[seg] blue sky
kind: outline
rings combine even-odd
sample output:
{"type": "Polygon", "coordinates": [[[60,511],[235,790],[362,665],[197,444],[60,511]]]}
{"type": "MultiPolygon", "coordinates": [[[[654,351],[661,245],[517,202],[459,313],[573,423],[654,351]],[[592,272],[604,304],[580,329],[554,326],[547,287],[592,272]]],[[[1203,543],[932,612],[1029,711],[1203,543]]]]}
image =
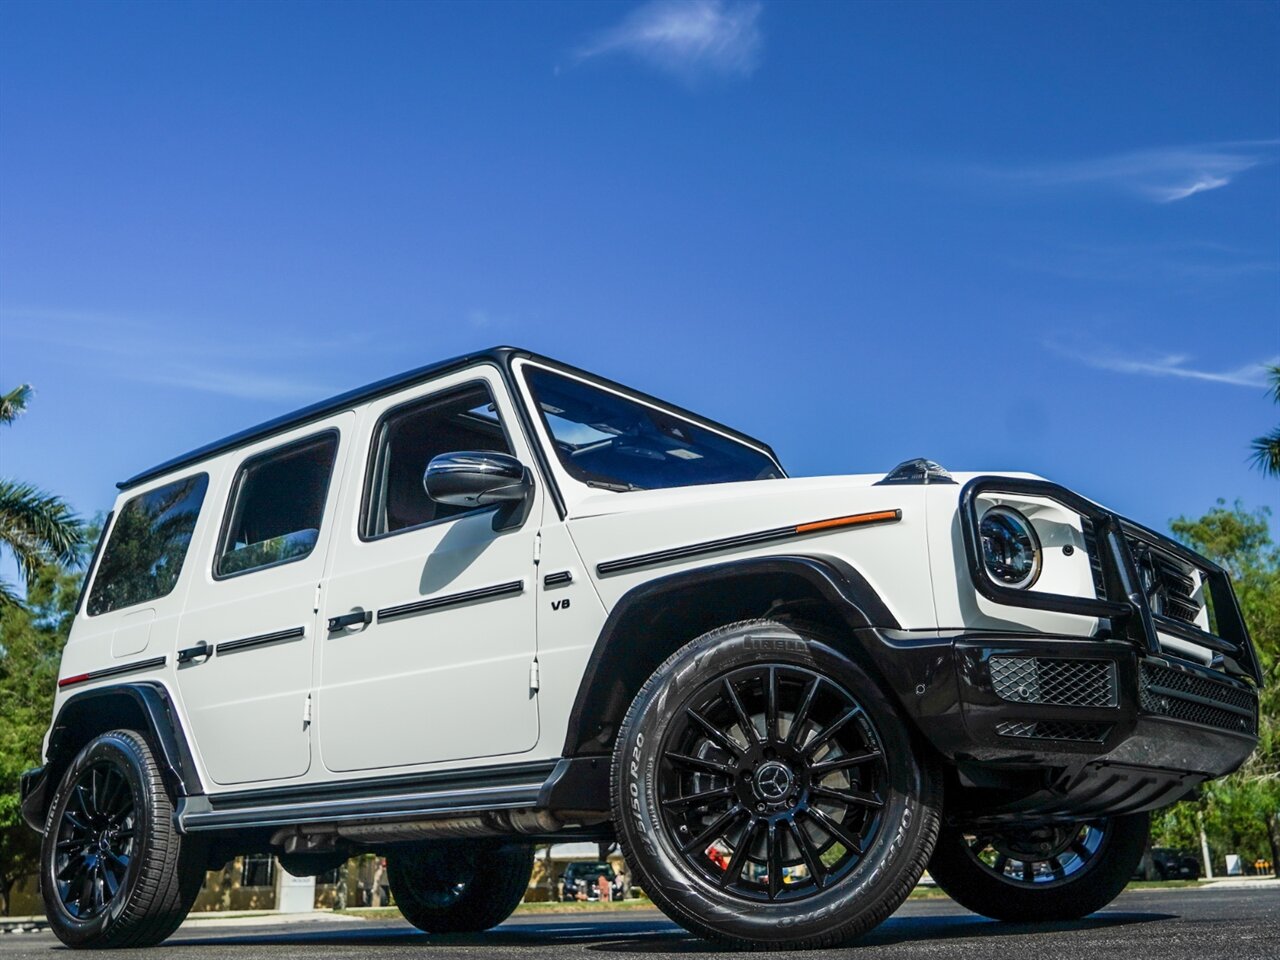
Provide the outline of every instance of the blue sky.
{"type": "Polygon", "coordinates": [[[0,387],[30,381],[38,389],[30,414],[3,435],[0,470],[65,494],[86,516],[111,505],[115,481],[204,441],[389,373],[493,343],[511,342],[584,365],[769,439],[794,475],[879,471],[921,454],[954,469],[1022,469],[1047,475],[1159,529],[1224,497],[1280,505],[1280,486],[1248,468],[1247,444],[1280,416],[1264,395],[1259,365],[1280,356],[1280,4],[822,4],[760,2],[506,4],[27,4],[10,0],[0,8],[0,387]]]}

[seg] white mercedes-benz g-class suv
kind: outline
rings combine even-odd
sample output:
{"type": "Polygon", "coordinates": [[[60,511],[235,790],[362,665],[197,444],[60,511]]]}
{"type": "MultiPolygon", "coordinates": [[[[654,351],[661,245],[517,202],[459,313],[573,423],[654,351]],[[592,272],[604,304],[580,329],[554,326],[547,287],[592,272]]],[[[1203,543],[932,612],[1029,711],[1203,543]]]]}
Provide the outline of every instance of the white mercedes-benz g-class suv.
{"type": "Polygon", "coordinates": [[[1236,769],[1256,746],[1258,663],[1226,574],[1207,559],[1060,486],[1026,475],[952,475],[928,460],[907,461],[886,475],[789,479],[768,445],[678,407],[526,351],[500,347],[389,378],[211,444],[125,480],[91,566],[62,664],[44,766],[23,777],[23,815],[44,836],[40,881],[52,929],[72,947],[150,945],[168,937],[189,910],[205,871],[245,852],[274,852],[291,874],[318,874],[365,850],[386,855],[393,899],[410,922],[429,932],[485,930],[507,918],[527,889],[535,843],[572,839],[620,843],[638,885],[673,919],[695,933],[752,947],[815,947],[847,941],[891,915],[926,869],[958,902],[989,917],[1027,921],[1081,917],[1114,899],[1142,855],[1149,813],[1236,769]]]}

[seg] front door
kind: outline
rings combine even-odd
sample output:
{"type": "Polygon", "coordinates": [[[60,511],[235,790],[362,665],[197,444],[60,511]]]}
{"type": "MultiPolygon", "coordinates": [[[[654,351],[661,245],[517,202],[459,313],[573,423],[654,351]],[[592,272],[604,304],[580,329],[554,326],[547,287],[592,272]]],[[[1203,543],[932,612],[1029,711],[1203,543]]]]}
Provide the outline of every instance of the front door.
{"type": "Polygon", "coordinates": [[[460,508],[433,502],[423,488],[423,473],[432,456],[464,450],[501,451],[533,464],[525,440],[516,427],[509,396],[495,368],[485,366],[374,402],[366,413],[362,432],[369,457],[354,467],[322,601],[327,631],[320,643],[315,723],[322,761],[330,771],[353,771],[516,754],[532,749],[538,740],[538,704],[531,680],[536,655],[534,549],[543,497],[539,484],[524,523],[513,530],[494,531],[495,508],[460,508]]]}
{"type": "Polygon", "coordinates": [[[299,778],[310,770],[309,694],[317,620],[316,599],[340,492],[341,466],[357,417],[347,412],[227,455],[227,485],[217,492],[224,508],[211,560],[193,581],[179,628],[177,682],[201,758],[211,778],[221,785],[299,778]]]}

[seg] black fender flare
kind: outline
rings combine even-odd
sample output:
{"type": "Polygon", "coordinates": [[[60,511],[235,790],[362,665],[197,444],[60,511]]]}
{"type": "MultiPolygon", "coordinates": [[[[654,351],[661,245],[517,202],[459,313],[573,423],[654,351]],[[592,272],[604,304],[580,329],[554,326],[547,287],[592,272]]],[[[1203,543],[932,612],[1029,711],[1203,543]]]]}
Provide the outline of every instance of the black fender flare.
{"type": "Polygon", "coordinates": [[[749,577],[786,576],[800,578],[823,600],[837,610],[851,631],[869,628],[900,629],[899,623],[877,592],[855,568],[838,558],[801,555],[779,555],[739,559],[682,571],[650,580],[631,589],[615,604],[599,634],[581,680],[570,716],[562,756],[571,757],[579,753],[580,732],[589,720],[596,695],[603,683],[608,685],[613,661],[625,653],[620,638],[632,618],[642,618],[683,591],[691,589],[710,589],[749,577]]]}
{"type": "Polygon", "coordinates": [[[102,687],[77,693],[62,704],[51,726],[44,767],[24,775],[22,810],[24,820],[37,831],[42,830],[48,803],[62,773],[85,741],[85,730],[100,727],[102,732],[141,720],[145,729],[141,731],[150,737],[167,783],[179,798],[200,795],[204,792],[189,744],[168,689],[158,682],[136,682],[102,687]],[[105,726],[99,720],[104,717],[111,718],[105,726]]]}

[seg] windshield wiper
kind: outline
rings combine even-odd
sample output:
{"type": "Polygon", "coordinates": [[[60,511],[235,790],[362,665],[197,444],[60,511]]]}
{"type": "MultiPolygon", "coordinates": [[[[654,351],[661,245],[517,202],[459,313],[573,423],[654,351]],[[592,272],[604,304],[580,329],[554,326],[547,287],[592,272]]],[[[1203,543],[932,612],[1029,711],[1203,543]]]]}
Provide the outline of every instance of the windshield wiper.
{"type": "Polygon", "coordinates": [[[592,480],[585,480],[585,484],[590,487],[607,490],[615,492],[629,492],[644,489],[629,483],[618,483],[606,481],[592,480]]]}

